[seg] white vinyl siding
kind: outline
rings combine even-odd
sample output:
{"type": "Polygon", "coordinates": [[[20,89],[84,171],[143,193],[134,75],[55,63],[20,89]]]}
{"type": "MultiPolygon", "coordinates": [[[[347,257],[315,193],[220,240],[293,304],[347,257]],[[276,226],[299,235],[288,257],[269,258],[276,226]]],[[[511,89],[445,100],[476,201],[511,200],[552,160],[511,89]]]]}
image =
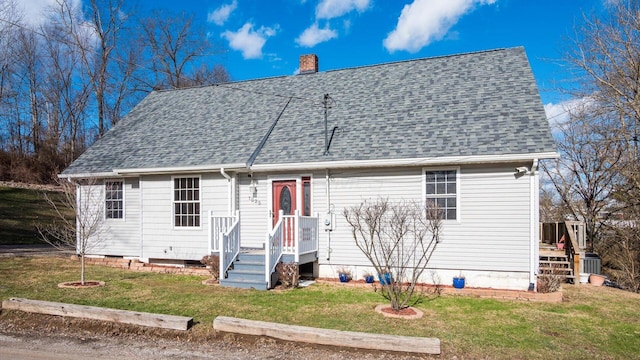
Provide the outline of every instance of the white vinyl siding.
{"type": "Polygon", "coordinates": [[[142,229],[142,258],[147,259],[151,258],[158,259],[199,260],[208,252],[209,230],[209,211],[227,216],[228,210],[228,181],[218,173],[205,173],[199,175],[200,181],[200,211],[201,215],[199,227],[174,227],[173,201],[174,197],[174,178],[193,178],[195,175],[150,175],[141,177],[141,186],[143,190],[143,197],[142,202],[144,210],[142,229]]]}
{"type": "MultiPolygon", "coordinates": [[[[96,245],[89,248],[88,254],[93,255],[122,256],[128,256],[135,257],[140,255],[140,191],[138,178],[124,178],[116,181],[122,181],[122,204],[123,208],[126,212],[126,216],[116,221],[113,219],[105,219],[102,228],[93,240],[96,245]]],[[[100,190],[95,194],[99,194],[101,200],[98,205],[104,210],[106,194],[104,191],[104,185],[100,185],[100,190]]]]}
{"type": "Polygon", "coordinates": [[[254,173],[250,178],[248,174],[242,174],[238,175],[238,207],[240,211],[241,223],[241,241],[243,247],[260,248],[264,246],[266,235],[271,228],[270,209],[270,205],[268,201],[267,191],[272,191],[268,188],[266,176],[254,173]],[[251,195],[250,187],[252,180],[257,189],[255,199],[251,195]]]}
{"type": "MultiPolygon", "coordinates": [[[[527,272],[529,264],[530,203],[528,178],[514,178],[513,173],[513,164],[486,166],[462,166],[458,171],[459,221],[445,221],[443,225],[442,238],[430,263],[430,268],[490,271],[508,271],[527,272]]],[[[331,205],[337,215],[337,228],[331,235],[331,254],[327,250],[327,234],[322,236],[320,264],[365,266],[369,264],[353,240],[351,230],[342,213],[345,207],[360,204],[363,200],[374,201],[380,196],[393,201],[404,200],[423,201],[423,168],[344,171],[331,173],[331,205]]]]}

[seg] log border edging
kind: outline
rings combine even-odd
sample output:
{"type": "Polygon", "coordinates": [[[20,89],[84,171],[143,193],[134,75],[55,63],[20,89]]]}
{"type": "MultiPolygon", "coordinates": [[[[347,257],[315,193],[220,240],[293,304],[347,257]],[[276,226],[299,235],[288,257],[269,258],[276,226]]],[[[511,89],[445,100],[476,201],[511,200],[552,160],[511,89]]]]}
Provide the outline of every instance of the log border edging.
{"type": "Polygon", "coordinates": [[[214,331],[257,336],[265,336],[283,340],[341,347],[348,347],[372,350],[379,350],[409,353],[432,354],[441,354],[440,340],[436,338],[427,338],[366,333],[326,329],[249,320],[223,316],[219,316],[214,319],[213,325],[214,331]]]}
{"type": "Polygon", "coordinates": [[[11,298],[2,302],[2,309],[17,310],[27,312],[81,318],[121,323],[176,330],[188,330],[193,324],[193,318],[189,317],[149,313],[88,306],[45,301],[25,299],[21,298],[11,298]]]}

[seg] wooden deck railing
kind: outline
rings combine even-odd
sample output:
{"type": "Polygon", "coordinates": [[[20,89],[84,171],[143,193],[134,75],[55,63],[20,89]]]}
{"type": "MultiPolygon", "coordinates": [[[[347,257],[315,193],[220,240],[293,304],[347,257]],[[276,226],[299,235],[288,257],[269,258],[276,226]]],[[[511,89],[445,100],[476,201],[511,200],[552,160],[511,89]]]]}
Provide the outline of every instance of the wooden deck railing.
{"type": "Polygon", "coordinates": [[[569,261],[572,265],[573,269],[573,273],[577,280],[581,271],[580,262],[580,258],[581,254],[585,254],[583,249],[582,251],[579,245],[578,236],[571,223],[574,222],[565,222],[566,229],[569,230],[567,233],[569,240],[565,242],[565,253],[568,257],[569,261]]]}
{"type": "Polygon", "coordinates": [[[540,242],[556,246],[560,249],[564,251],[572,265],[574,271],[574,275],[578,276],[582,271],[580,258],[585,256],[586,246],[586,236],[584,223],[579,221],[563,221],[565,222],[545,223],[540,223],[540,242]]]}

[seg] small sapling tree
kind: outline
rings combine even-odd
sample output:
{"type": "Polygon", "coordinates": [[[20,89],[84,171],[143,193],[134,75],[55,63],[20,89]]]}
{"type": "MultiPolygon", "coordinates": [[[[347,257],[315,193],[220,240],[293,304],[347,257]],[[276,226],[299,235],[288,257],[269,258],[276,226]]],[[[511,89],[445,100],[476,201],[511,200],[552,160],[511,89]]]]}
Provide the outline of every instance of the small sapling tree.
{"type": "Polygon", "coordinates": [[[59,249],[75,248],[76,252],[80,257],[81,263],[80,284],[85,286],[85,255],[98,248],[104,240],[103,234],[104,228],[104,199],[101,185],[96,184],[96,179],[92,178],[79,183],[75,183],[65,180],[60,180],[61,194],[58,200],[45,192],[43,196],[55,213],[55,220],[49,224],[37,224],[38,231],[42,239],[49,244],[59,249]]]}
{"type": "Polygon", "coordinates": [[[352,234],[357,246],[367,258],[380,276],[383,296],[390,301],[391,307],[395,310],[400,310],[415,304],[421,298],[415,293],[416,285],[427,266],[440,239],[442,223],[442,213],[434,206],[422,206],[415,202],[403,201],[396,203],[390,203],[388,199],[379,198],[374,202],[364,202],[357,206],[346,208],[343,214],[352,229],[352,234]]]}

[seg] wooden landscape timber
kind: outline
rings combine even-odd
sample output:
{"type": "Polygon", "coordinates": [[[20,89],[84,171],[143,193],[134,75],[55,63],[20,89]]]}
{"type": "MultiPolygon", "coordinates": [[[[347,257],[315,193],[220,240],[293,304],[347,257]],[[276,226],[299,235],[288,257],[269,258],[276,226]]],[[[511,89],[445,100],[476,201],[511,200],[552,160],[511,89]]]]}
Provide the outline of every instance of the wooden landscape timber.
{"type": "Polygon", "coordinates": [[[266,336],[282,340],[293,341],[332,346],[400,352],[428,354],[440,354],[440,340],[436,338],[426,338],[344,331],[325,329],[249,320],[221,316],[214,318],[213,327],[215,331],[257,336],[266,336]]]}
{"type": "Polygon", "coordinates": [[[122,310],[80,305],[16,298],[11,298],[2,302],[2,309],[15,310],[34,313],[90,319],[160,328],[178,330],[188,330],[193,324],[193,318],[181,316],[148,313],[122,310]]]}

